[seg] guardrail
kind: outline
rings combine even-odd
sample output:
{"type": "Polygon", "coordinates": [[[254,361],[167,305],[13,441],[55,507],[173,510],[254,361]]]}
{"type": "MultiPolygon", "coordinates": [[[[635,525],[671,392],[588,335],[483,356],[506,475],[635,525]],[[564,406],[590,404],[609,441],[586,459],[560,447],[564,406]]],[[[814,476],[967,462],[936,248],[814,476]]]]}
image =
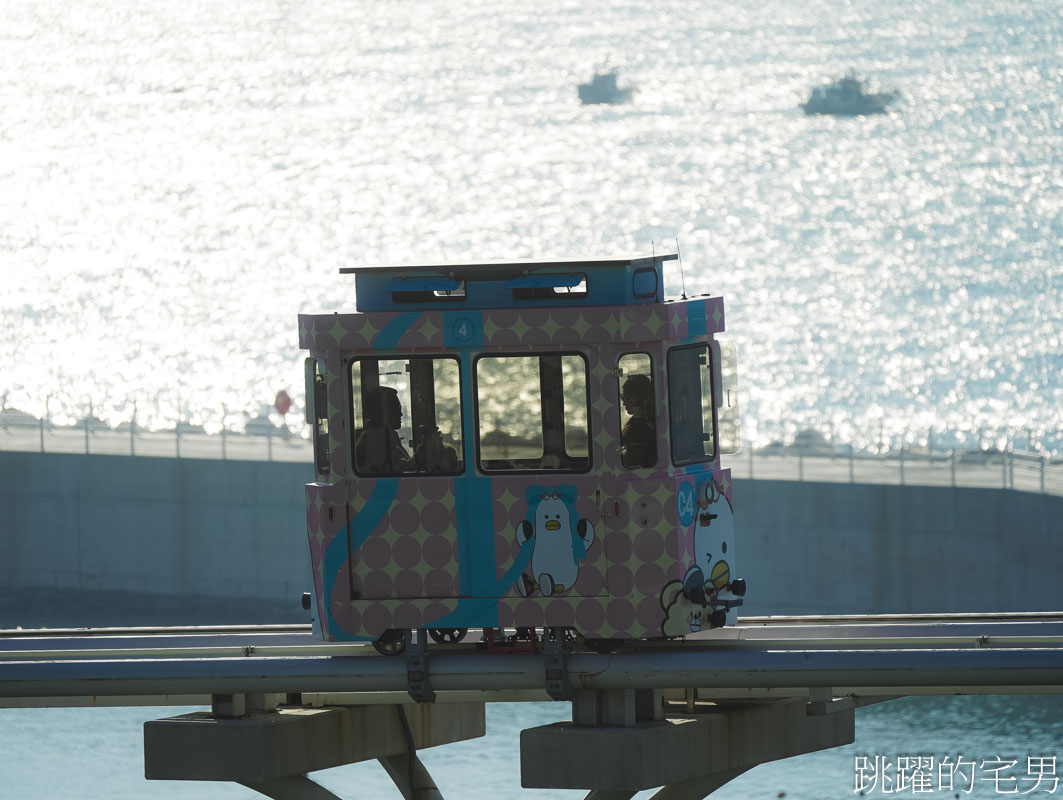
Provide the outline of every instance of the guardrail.
{"type": "Polygon", "coordinates": [[[113,429],[96,420],[87,420],[73,426],[55,426],[45,420],[0,421],[0,450],[6,451],[66,453],[230,460],[302,461],[312,464],[312,447],[310,441],[279,428],[264,425],[248,433],[235,433],[224,430],[216,434],[209,434],[191,425],[165,431],[147,431],[130,422],[113,429]]]}
{"type": "Polygon", "coordinates": [[[984,451],[954,450],[939,452],[903,448],[880,454],[868,454],[852,450],[804,449],[792,446],[780,452],[749,451],[730,457],[733,478],[959,487],[1005,489],[1057,495],[1063,495],[1063,460],[1052,459],[1040,454],[1010,451],[984,451]]]}
{"type": "MultiPolygon", "coordinates": [[[[941,486],[1008,489],[1063,496],[1063,460],[1034,453],[1008,450],[962,450],[936,451],[903,447],[874,455],[849,448],[828,447],[820,443],[810,447],[795,444],[758,449],[750,448],[725,459],[735,478],[827,482],[941,486]]],[[[87,421],[71,427],[55,426],[44,420],[0,421],[0,451],[72,453],[181,458],[278,461],[312,463],[312,447],[309,440],[268,424],[247,433],[221,432],[213,435],[188,426],[166,431],[147,431],[129,423],[113,429],[98,421],[87,421]]]]}

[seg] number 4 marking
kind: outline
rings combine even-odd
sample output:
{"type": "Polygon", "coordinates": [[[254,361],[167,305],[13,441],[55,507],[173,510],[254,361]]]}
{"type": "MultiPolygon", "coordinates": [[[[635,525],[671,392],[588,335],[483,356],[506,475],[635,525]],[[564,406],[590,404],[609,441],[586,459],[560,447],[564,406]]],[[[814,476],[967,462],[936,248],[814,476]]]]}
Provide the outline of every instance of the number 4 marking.
{"type": "Polygon", "coordinates": [[[475,330],[474,326],[467,318],[460,318],[454,324],[452,329],[455,339],[460,342],[467,342],[472,338],[475,330]]]}

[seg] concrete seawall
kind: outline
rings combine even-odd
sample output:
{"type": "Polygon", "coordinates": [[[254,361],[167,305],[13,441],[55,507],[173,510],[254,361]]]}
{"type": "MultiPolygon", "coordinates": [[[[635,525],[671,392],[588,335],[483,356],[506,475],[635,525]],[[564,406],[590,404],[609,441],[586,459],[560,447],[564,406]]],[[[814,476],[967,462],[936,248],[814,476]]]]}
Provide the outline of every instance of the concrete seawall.
{"type": "MultiPolygon", "coordinates": [[[[309,464],[0,452],[0,626],[276,622],[305,621],[297,598],[311,587],[303,511],[303,484],[313,476],[309,464]]],[[[910,613],[1059,610],[1063,607],[1063,547],[1063,497],[1006,490],[736,479],[734,491],[738,551],[736,572],[750,584],[744,614],[863,613],[910,613]]]]}
{"type": "Polygon", "coordinates": [[[305,530],[304,483],[314,478],[310,465],[290,463],[0,452],[0,627],[43,625],[53,626],[299,622],[309,619],[298,603],[301,593],[312,589],[305,530]]]}
{"type": "Polygon", "coordinates": [[[769,481],[736,481],[734,492],[740,573],[747,576],[750,597],[744,614],[915,613],[1063,610],[1063,497],[999,489],[769,481]]]}

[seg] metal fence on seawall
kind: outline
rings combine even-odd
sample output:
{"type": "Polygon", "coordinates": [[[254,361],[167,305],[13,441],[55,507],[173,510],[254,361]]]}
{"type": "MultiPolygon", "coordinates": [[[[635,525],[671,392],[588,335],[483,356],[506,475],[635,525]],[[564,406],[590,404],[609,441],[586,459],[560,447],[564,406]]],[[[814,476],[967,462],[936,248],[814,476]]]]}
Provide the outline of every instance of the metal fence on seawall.
{"type": "Polygon", "coordinates": [[[312,462],[312,448],[309,440],[263,420],[252,420],[244,434],[223,429],[218,433],[208,433],[198,426],[181,424],[170,430],[152,431],[137,426],[135,422],[123,423],[114,429],[97,419],[88,418],[70,426],[60,426],[43,419],[36,419],[24,414],[0,413],[0,450],[7,451],[62,453],[250,461],[312,462]]]}
{"type": "MultiPolygon", "coordinates": [[[[1063,458],[1010,448],[937,450],[924,447],[894,446],[882,452],[864,452],[847,445],[832,445],[823,436],[797,436],[790,444],[775,443],[768,447],[745,446],[740,453],[725,458],[736,479],[749,479],[994,488],[1063,495],[1063,458]]],[[[223,431],[212,434],[186,424],[166,431],[148,431],[130,422],[114,428],[91,418],[70,426],[60,426],[22,414],[0,413],[0,451],[67,453],[205,459],[258,460],[312,463],[311,441],[264,421],[241,433],[223,431]]]]}

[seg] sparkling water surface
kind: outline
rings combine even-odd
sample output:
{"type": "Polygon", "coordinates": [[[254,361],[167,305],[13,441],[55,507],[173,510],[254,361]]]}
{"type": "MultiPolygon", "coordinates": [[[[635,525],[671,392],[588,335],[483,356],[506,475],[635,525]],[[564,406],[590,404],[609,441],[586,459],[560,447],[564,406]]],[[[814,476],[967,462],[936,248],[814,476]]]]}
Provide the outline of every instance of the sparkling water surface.
{"type": "MultiPolygon", "coordinates": [[[[283,388],[297,400],[287,422],[301,433],[302,377],[295,314],[353,308],[353,283],[339,266],[445,260],[645,253],[681,246],[683,268],[668,275],[669,293],[723,293],[741,357],[744,435],[756,445],[812,426],[864,448],[922,429],[967,432],[983,445],[1018,437],[1059,452],[1063,415],[1063,9],[1055,0],[902,2],[898,0],[767,0],[759,3],[393,2],[41,1],[0,5],[0,405],[68,423],[87,415],[163,429],[183,418],[212,430],[239,429],[283,388]],[[806,117],[797,106],[811,89],[851,68],[903,97],[889,115],[861,118],[806,117]],[[574,87],[607,61],[639,89],[631,104],[581,107],[574,87]]],[[[1058,756],[1061,710],[1058,698],[949,698],[897,701],[859,711],[856,745],[757,768],[716,793],[722,798],[840,798],[853,795],[853,756],[1058,756]]],[[[0,711],[0,798],[253,797],[244,787],[143,781],[140,724],[174,709],[0,711]]],[[[490,706],[488,739],[424,753],[447,797],[490,798],[519,794],[517,730],[566,716],[559,705],[490,706]]],[[[347,797],[397,797],[380,768],[364,764],[323,773],[320,781],[347,797]]],[[[527,791],[524,796],[570,798],[582,793],[527,791]]]]}
{"type": "Polygon", "coordinates": [[[1007,434],[1058,450],[1063,412],[1063,269],[1063,9],[1053,0],[990,3],[836,0],[699,3],[442,3],[132,2],[47,2],[6,4],[0,14],[0,271],[0,367],[4,405],[69,423],[91,412],[114,425],[133,416],[146,427],[171,427],[180,416],[213,430],[240,428],[283,388],[297,398],[288,423],[300,432],[301,376],[295,315],[353,307],[353,281],[339,266],[467,259],[645,253],[679,245],[684,264],[667,278],[671,294],[711,291],[727,297],[729,330],[740,346],[745,436],[757,445],[812,426],[860,447],[874,447],[909,430],[980,432],[983,446],[1007,434]],[[891,114],[858,118],[806,117],[797,106],[811,88],[850,69],[903,96],[891,114]],[[574,86],[607,61],[639,91],[622,106],[580,106],[574,86]]]}

